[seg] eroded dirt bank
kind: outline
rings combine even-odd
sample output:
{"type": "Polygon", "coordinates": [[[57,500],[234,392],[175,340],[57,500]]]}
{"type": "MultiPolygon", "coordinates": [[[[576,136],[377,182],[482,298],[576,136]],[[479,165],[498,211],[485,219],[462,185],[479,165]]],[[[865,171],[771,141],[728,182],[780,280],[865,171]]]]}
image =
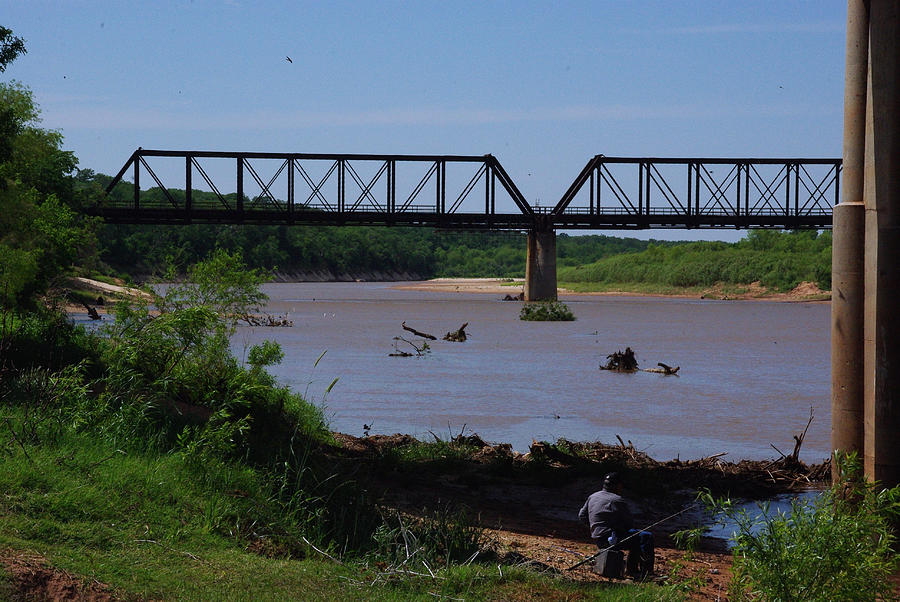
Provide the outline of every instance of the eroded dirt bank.
{"type": "Polygon", "coordinates": [[[596,551],[584,527],[577,519],[577,512],[588,495],[598,489],[603,474],[615,469],[625,474],[626,495],[633,503],[637,526],[652,526],[657,541],[656,575],[685,580],[696,579],[700,586],[692,598],[704,600],[726,599],[732,557],[721,539],[703,538],[694,557],[686,560],[684,551],[676,548],[671,534],[697,525],[704,512],[695,501],[697,488],[706,488],[716,495],[756,499],[824,484],[830,473],[829,463],[809,466],[789,456],[771,461],[722,462],[716,456],[688,462],[677,461],[659,462],[627,445],[614,446],[601,443],[535,442],[527,455],[513,452],[508,444],[489,446],[476,435],[457,437],[433,457],[411,461],[403,460],[407,450],[421,444],[408,435],[358,437],[334,434],[341,447],[332,452],[356,465],[358,477],[383,504],[413,515],[448,504],[467,507],[490,532],[500,558],[518,558],[578,580],[603,581],[586,566],[571,571],[565,570],[596,551]]]}

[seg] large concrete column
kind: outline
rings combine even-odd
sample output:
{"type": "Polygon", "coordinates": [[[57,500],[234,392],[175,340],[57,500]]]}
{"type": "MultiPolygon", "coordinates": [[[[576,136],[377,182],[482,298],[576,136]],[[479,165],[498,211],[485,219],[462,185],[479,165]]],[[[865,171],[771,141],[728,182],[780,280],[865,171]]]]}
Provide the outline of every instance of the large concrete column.
{"type": "MultiPolygon", "coordinates": [[[[833,209],[833,223],[831,353],[832,396],[831,413],[831,450],[856,451],[861,458],[864,452],[864,406],[863,391],[864,369],[864,245],[865,241],[864,168],[869,32],[868,8],[865,0],[848,0],[844,109],[843,150],[841,189],[842,202],[833,209]]],[[[837,477],[837,465],[833,464],[833,476],[837,477]]]]}
{"type": "Polygon", "coordinates": [[[865,410],[865,472],[868,477],[889,486],[900,484],[900,5],[894,0],[870,0],[870,51],[865,164],[866,239],[865,260],[865,375],[864,388],[865,410]]]}
{"type": "Polygon", "coordinates": [[[525,286],[524,291],[525,301],[545,301],[557,299],[556,248],[556,232],[551,228],[529,231],[527,238],[527,253],[525,286]]]}

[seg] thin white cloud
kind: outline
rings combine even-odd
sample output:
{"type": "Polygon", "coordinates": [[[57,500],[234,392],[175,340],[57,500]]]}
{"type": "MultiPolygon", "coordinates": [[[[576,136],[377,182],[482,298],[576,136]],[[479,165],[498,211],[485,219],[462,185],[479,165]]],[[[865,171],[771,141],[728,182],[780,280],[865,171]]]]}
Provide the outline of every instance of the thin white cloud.
{"type": "Polygon", "coordinates": [[[289,128],[414,126],[433,127],[493,125],[516,123],[621,121],[657,119],[713,119],[749,117],[832,116],[840,113],[840,107],[812,106],[797,104],[730,106],[682,105],[620,105],[598,106],[585,105],[507,110],[486,108],[458,109],[436,108],[402,108],[377,110],[313,111],[255,111],[244,113],[198,113],[195,109],[190,111],[162,111],[158,109],[81,107],[46,107],[44,113],[45,125],[64,129],[111,130],[169,130],[220,131],[285,129],[289,128]]]}
{"type": "Polygon", "coordinates": [[[630,33],[643,33],[689,35],[743,34],[794,33],[839,33],[844,31],[845,23],[833,21],[822,21],[806,23],[802,22],[768,23],[733,23],[713,24],[641,30],[630,30],[630,33]]]}

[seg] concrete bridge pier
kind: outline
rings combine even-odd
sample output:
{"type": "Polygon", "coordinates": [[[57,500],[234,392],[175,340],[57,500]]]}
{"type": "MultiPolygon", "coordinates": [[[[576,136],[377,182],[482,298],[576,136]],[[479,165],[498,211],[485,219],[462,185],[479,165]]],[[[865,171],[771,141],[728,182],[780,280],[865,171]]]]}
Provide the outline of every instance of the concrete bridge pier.
{"type": "Polygon", "coordinates": [[[900,295],[900,167],[900,5],[894,0],[871,0],[869,4],[869,82],[866,112],[865,183],[865,356],[864,360],[865,434],[865,475],[889,486],[900,484],[900,358],[900,313],[897,308],[900,295]]]}
{"type": "Polygon", "coordinates": [[[529,231],[527,238],[527,251],[526,272],[524,293],[525,301],[557,301],[556,245],[556,231],[550,227],[541,227],[529,231]]]}
{"type": "MultiPolygon", "coordinates": [[[[861,460],[864,456],[864,299],[865,206],[864,201],[864,173],[867,87],[869,50],[869,20],[867,0],[848,0],[843,137],[843,162],[841,178],[841,203],[833,208],[831,359],[832,387],[831,426],[832,451],[856,452],[861,460]]],[[[840,476],[836,462],[832,467],[832,475],[835,480],[840,476]]]]}

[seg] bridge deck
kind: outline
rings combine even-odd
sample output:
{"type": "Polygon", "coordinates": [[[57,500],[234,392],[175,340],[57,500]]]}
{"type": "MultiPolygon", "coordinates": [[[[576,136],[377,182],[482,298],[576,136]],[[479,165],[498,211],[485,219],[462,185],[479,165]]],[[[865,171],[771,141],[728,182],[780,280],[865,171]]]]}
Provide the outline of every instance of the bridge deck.
{"type": "Polygon", "coordinates": [[[554,207],[532,207],[494,156],[361,155],[290,153],[234,153],[203,151],[136,150],[109,185],[106,196],[86,211],[114,223],[161,224],[209,223],[416,226],[443,228],[512,230],[545,229],[744,228],[822,229],[831,227],[831,207],[839,202],[840,159],[760,159],[592,157],[554,207]],[[141,182],[149,177],[155,186],[142,190],[141,182]],[[131,170],[132,182],[122,179],[131,170]],[[498,204],[514,212],[497,210],[498,204]]]}

